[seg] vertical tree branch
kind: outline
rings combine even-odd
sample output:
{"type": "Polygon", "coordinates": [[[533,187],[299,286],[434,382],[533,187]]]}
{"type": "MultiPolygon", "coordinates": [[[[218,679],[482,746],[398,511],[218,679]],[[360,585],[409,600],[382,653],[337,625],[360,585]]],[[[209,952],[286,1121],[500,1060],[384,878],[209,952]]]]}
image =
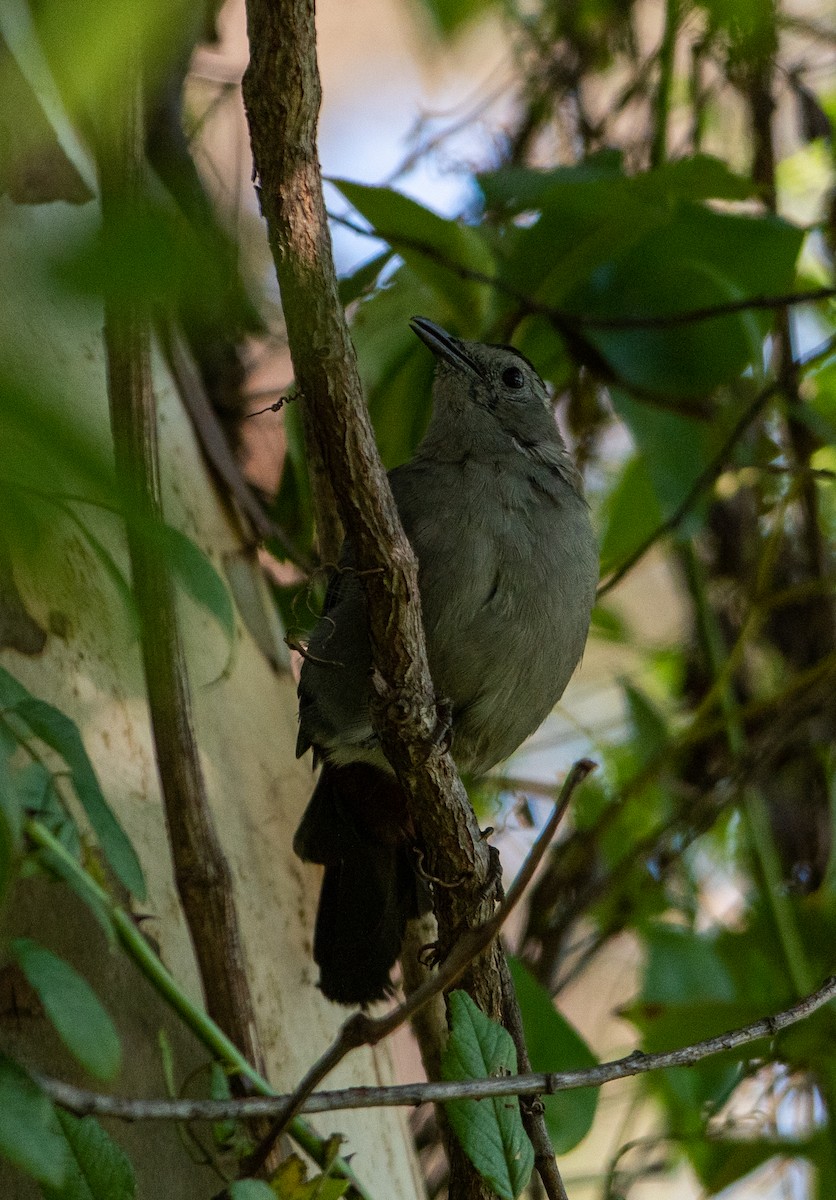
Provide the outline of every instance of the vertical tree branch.
{"type": "MultiPolygon", "coordinates": [[[[208,801],[193,724],[190,690],[171,579],[149,532],[161,517],[157,419],[150,364],[150,320],[144,302],[135,297],[131,280],[110,277],[105,302],[105,341],[110,405],[116,467],[124,491],[127,532],[134,591],[141,620],[141,645],[153,734],[176,883],[196,955],[209,1015],[261,1073],[263,1060],[244,963],[230,870],[221,848],[208,801]]],[[[105,246],[114,247],[131,227],[144,202],[142,110],[139,91],[140,63],[136,37],[125,37],[125,71],[118,94],[113,97],[109,127],[100,131],[98,151],[105,246]]]]}
{"type": "MultiPolygon", "coordinates": [[[[480,925],[493,910],[495,867],[453,763],[437,735],[439,719],[426,657],[414,554],[402,531],[362,397],[355,356],[339,301],[316,148],[316,135],[320,90],[316,53],[313,0],[247,0],[247,19],[251,58],[242,84],[261,202],[277,272],[300,401],[306,408],[305,427],[333,485],[339,515],[353,546],[367,602],[377,697],[373,716],[384,750],[407,794],[429,876],[456,886],[439,886],[437,912],[442,953],[453,944],[462,925],[480,925]]],[[[486,1014],[496,1019],[502,1015],[497,946],[492,947],[471,967],[463,983],[486,1014]]],[[[451,1197],[481,1200],[490,1193],[458,1146],[451,1144],[451,1197]]]]}

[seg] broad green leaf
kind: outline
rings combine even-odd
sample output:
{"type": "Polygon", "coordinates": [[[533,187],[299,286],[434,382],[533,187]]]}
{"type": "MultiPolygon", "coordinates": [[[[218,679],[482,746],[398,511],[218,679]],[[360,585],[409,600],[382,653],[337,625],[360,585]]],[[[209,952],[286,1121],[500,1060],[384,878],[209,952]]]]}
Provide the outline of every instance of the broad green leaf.
{"type": "Polygon", "coordinates": [[[67,1048],[87,1070],[101,1080],[110,1080],[117,1074],[121,1061],[121,1049],[118,1036],[110,1018],[90,986],[70,965],[50,951],[29,939],[16,939],[11,946],[12,955],[38,996],[48,1017],[67,1048]]]}
{"type": "MultiPolygon", "coordinates": [[[[700,1179],[709,1196],[716,1195],[773,1158],[808,1158],[813,1164],[824,1163],[828,1157],[832,1160],[832,1148],[825,1134],[818,1134],[805,1139],[777,1138],[749,1138],[737,1141],[725,1138],[713,1137],[704,1139],[692,1158],[700,1179]]],[[[822,1197],[827,1193],[819,1192],[822,1197]]]]}
{"type": "MultiPolygon", "coordinates": [[[[613,388],[611,394],[614,408],[629,430],[642,456],[662,514],[668,517],[679,507],[726,434],[725,411],[710,421],[702,421],[636,401],[621,389],[613,388]]],[[[690,520],[692,528],[698,524],[697,515],[689,514],[685,521],[690,520]]],[[[701,498],[694,506],[697,514],[705,499],[701,498]]]]}
{"type": "Polygon", "coordinates": [[[277,1193],[266,1183],[260,1180],[250,1179],[240,1179],[230,1183],[229,1190],[230,1200],[276,1200],[277,1193]]]}
{"type": "MultiPolygon", "coordinates": [[[[703,1035],[695,1031],[695,1022],[700,1019],[694,1010],[705,1003],[707,1016],[727,1028],[721,1007],[736,1000],[733,980],[723,963],[712,938],[662,923],[646,925],[648,957],[640,1002],[625,1013],[642,1031],[644,1049],[674,1049],[703,1035]],[[668,1021],[663,1033],[674,1040],[662,1045],[655,1028],[668,1021]],[[691,1009],[690,1013],[681,1012],[683,1005],[691,1009]],[[717,1014],[718,1001],[722,1012],[717,1014]]],[[[660,1072],[647,1079],[646,1086],[662,1098],[670,1114],[669,1118],[683,1136],[702,1137],[704,1107],[724,1104],[740,1080],[740,1064],[723,1055],[686,1068],[675,1068],[660,1072]]],[[[704,1026],[709,1033],[719,1032],[714,1025],[704,1026]]],[[[734,1018],[734,1009],[725,1014],[734,1018]]]]}
{"type": "MultiPolygon", "coordinates": [[[[503,1200],[514,1200],[527,1185],[534,1164],[534,1152],[522,1124],[518,1098],[514,1096],[479,1100],[464,1099],[445,1102],[445,1110],[458,1139],[474,1166],[503,1200]]],[[[466,992],[458,990],[449,995],[451,1033],[442,1057],[442,1077],[446,1080],[470,1080],[515,1073],[517,1069],[516,1050],[507,1031],[484,1015],[466,992]]]]}
{"type": "Polygon", "coordinates": [[[734,983],[719,954],[712,938],[666,924],[650,926],[644,934],[649,953],[642,990],[642,1000],[646,1003],[660,1005],[707,1000],[731,1001],[735,999],[734,983]]]}
{"type": "Polygon", "coordinates": [[[607,150],[590,156],[579,163],[547,170],[522,167],[505,167],[493,172],[486,172],[477,176],[477,181],[490,207],[500,207],[511,213],[544,208],[550,203],[553,195],[572,188],[582,188],[586,185],[602,183],[611,189],[624,179],[620,151],[607,150]]]}
{"type": "Polygon", "coordinates": [[[577,165],[545,170],[526,168],[504,168],[496,172],[479,176],[479,182],[488,202],[493,205],[500,204],[507,212],[519,212],[529,209],[542,210],[559,204],[569,188],[585,189],[593,205],[597,202],[596,190],[587,185],[605,185],[611,197],[618,201],[630,197],[638,197],[649,203],[658,203],[678,196],[688,200],[711,199],[743,200],[753,193],[752,180],[733,173],[722,160],[706,155],[697,155],[665,164],[658,168],[629,177],[622,173],[620,155],[610,151],[590,157],[577,165]]]}
{"type": "Polygon", "coordinates": [[[15,711],[25,722],[35,735],[61,755],[70,769],[73,784],[105,856],[118,878],[139,899],[145,898],[145,883],[137,855],[117,818],[105,800],[77,727],[71,719],[47,702],[30,696],[15,704],[15,711]]]}
{"type": "Polygon", "coordinates": [[[59,1109],[58,1118],[69,1152],[69,1170],[63,1185],[57,1188],[44,1187],[46,1200],[135,1200],[135,1181],[132,1165],[126,1154],[92,1116],[80,1118],[59,1109]]]}
{"type": "Polygon", "coordinates": [[[14,1062],[0,1054],[0,1153],[16,1166],[42,1183],[55,1187],[63,1184],[69,1164],[67,1148],[51,1102],[29,1076],[14,1062]]]}
{"type": "MultiPolygon", "coordinates": [[[[803,237],[801,230],[773,216],[749,217],[715,211],[700,205],[681,201],[660,220],[643,231],[642,236],[616,254],[601,256],[595,269],[580,277],[564,303],[576,313],[601,317],[669,317],[696,309],[786,292],[792,285],[795,263],[803,237]]],[[[627,384],[663,395],[700,396],[737,377],[747,365],[761,371],[761,342],[774,320],[774,313],[747,311],[659,328],[595,328],[585,324],[584,333],[627,384]]]]}
{"type": "Polygon", "coordinates": [[[466,337],[476,337],[484,326],[492,298],[490,286],[468,276],[469,271],[493,279],[495,272],[494,256],[480,231],[459,221],[445,219],[406,196],[387,188],[371,187],[343,180],[331,180],[334,184],[374,229],[436,294],[437,300],[448,315],[441,322],[455,324],[457,332],[466,337]]]}
{"type": "MultiPolygon", "coordinates": [[[[522,1016],[526,1042],[532,1070],[536,1072],[555,1072],[585,1069],[597,1065],[597,1060],[584,1040],[555,1007],[551,996],[531,975],[518,958],[510,957],[508,961],[522,1016]]],[[[556,1153],[561,1154],[573,1149],[587,1134],[593,1122],[598,1098],[598,1089],[584,1088],[541,1097],[551,1141],[556,1153]]]]}

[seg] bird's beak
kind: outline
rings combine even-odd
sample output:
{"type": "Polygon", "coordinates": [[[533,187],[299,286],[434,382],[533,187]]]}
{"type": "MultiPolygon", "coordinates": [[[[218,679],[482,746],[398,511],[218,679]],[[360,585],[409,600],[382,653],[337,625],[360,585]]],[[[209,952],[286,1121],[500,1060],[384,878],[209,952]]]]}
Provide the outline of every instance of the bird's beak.
{"type": "Polygon", "coordinates": [[[413,331],[435,355],[459,370],[464,369],[480,375],[480,370],[465,350],[461,342],[435,323],[425,317],[413,317],[410,322],[410,326],[413,331]]]}

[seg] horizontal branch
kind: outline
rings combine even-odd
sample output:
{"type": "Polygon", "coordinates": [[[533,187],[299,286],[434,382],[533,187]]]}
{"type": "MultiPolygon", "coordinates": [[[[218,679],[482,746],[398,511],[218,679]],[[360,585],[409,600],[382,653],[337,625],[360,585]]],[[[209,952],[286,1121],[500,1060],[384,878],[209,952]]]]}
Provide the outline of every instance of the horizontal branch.
{"type": "MultiPolygon", "coordinates": [[[[836,997],[836,976],[830,976],[820,988],[786,1010],[731,1031],[673,1051],[649,1054],[636,1051],[626,1057],[583,1070],[553,1073],[532,1073],[458,1082],[421,1083],[384,1087],[359,1087],[313,1093],[305,1102],[302,1111],[309,1113],[373,1107],[406,1106],[457,1099],[550,1094],[585,1087],[597,1087],[612,1081],[658,1070],[690,1066],[716,1054],[731,1051],[764,1038],[770,1038],[813,1014],[836,997]]],[[[143,1100],[110,1096],[86,1091],[52,1078],[35,1074],[36,1081],[57,1105],[80,1116],[94,1115],[132,1121],[167,1120],[179,1121],[202,1120],[212,1121],[274,1116],[286,1109],[289,1096],[251,1097],[234,1100],[143,1100]]]]}

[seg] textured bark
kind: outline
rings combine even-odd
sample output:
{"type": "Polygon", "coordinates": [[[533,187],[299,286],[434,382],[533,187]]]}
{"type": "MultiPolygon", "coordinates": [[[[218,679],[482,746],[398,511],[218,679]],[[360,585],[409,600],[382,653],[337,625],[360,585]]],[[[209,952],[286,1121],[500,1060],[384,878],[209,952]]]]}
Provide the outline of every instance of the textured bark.
{"type": "MultiPolygon", "coordinates": [[[[305,428],[333,486],[339,517],[353,544],[368,606],[377,696],[374,719],[384,749],[408,795],[428,875],[435,879],[441,951],[453,943],[462,924],[478,924],[494,908],[493,860],[439,730],[439,713],[426,659],[415,558],[401,527],[363,400],[356,360],[338,296],[316,147],[316,128],[321,91],[316,56],[313,0],[248,0],[247,16],[251,58],[243,82],[259,194],[278,277],[300,402],[305,408],[305,428]]],[[[463,983],[486,1014],[498,1019],[503,1004],[494,946],[470,970],[463,983]]],[[[452,1148],[453,1197],[487,1197],[490,1193],[456,1146],[452,1148]]]]}

